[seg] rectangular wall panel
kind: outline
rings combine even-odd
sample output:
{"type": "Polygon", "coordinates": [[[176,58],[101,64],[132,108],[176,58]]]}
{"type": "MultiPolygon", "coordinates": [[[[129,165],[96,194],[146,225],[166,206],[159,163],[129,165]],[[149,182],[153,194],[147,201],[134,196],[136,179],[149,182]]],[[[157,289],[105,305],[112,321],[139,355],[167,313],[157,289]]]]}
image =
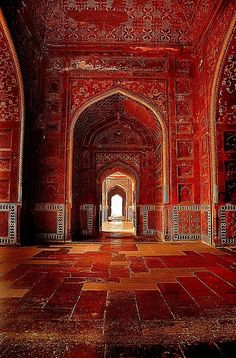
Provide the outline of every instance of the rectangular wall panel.
{"type": "Polygon", "coordinates": [[[10,204],[0,203],[0,245],[4,245],[15,244],[17,243],[17,204],[10,204]]]}
{"type": "Polygon", "coordinates": [[[46,241],[51,241],[58,240],[63,241],[64,237],[64,220],[65,222],[64,213],[64,205],[58,204],[36,204],[35,207],[35,214],[34,212],[35,221],[38,225],[37,230],[37,238],[46,241]]]}
{"type": "Polygon", "coordinates": [[[185,206],[175,206],[173,210],[173,240],[199,240],[202,238],[202,234],[204,235],[205,239],[209,241],[211,236],[210,225],[210,209],[208,206],[194,205],[187,205],[185,206]],[[207,220],[206,227],[203,234],[202,229],[202,212],[207,212],[207,220]]]}

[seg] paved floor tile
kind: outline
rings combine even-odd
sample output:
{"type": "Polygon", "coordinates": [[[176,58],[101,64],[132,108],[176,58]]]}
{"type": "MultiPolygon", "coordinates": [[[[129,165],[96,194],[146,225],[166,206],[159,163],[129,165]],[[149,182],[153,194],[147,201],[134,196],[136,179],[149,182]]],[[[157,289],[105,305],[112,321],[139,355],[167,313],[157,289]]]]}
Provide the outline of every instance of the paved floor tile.
{"type": "Polygon", "coordinates": [[[141,237],[136,239],[132,234],[123,236],[119,233],[107,233],[96,242],[71,243],[64,246],[56,245],[17,248],[1,247],[0,253],[0,357],[56,357],[61,358],[78,357],[169,357],[191,358],[198,357],[234,357],[236,334],[236,256],[233,250],[221,250],[207,246],[199,242],[143,242],[141,237]]]}

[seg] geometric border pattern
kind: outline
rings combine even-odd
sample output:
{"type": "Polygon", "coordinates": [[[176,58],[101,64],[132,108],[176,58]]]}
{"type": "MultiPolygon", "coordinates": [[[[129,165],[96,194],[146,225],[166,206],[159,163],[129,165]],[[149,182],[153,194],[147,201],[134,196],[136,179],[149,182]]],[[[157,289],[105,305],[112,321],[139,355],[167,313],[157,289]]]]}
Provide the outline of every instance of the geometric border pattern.
{"type": "MultiPolygon", "coordinates": [[[[202,205],[201,207],[201,211],[203,212],[207,212],[208,216],[207,214],[208,220],[207,218],[208,226],[208,231],[207,236],[208,242],[206,242],[206,241],[202,239],[203,242],[208,243],[206,244],[211,244],[211,239],[212,235],[211,228],[211,213],[210,206],[208,205],[202,205]]],[[[202,234],[201,233],[201,238],[202,238],[202,234]]]]}
{"type": "Polygon", "coordinates": [[[0,237],[0,245],[12,244],[16,244],[17,242],[17,204],[0,203],[0,211],[8,212],[9,213],[8,226],[8,236],[4,237],[0,237]]]}
{"type": "Polygon", "coordinates": [[[201,238],[201,231],[197,234],[179,234],[179,219],[178,212],[181,211],[193,211],[197,212],[206,211],[208,212],[208,238],[210,241],[211,237],[211,218],[210,207],[207,205],[193,205],[189,206],[174,206],[173,213],[173,240],[200,240],[201,238]]]}
{"type": "Polygon", "coordinates": [[[223,244],[229,244],[233,245],[236,244],[236,239],[234,238],[227,238],[227,223],[226,212],[228,212],[233,211],[231,212],[236,212],[236,205],[226,204],[220,208],[220,214],[219,212],[220,220],[220,243],[223,244]]]}
{"type": "Polygon", "coordinates": [[[164,208],[158,210],[161,211],[162,219],[162,237],[164,241],[165,235],[165,221],[164,212],[164,208]]]}
{"type": "Polygon", "coordinates": [[[36,236],[38,238],[46,241],[46,240],[50,241],[51,240],[63,240],[64,238],[65,216],[64,218],[64,205],[60,204],[47,204],[41,203],[35,205],[35,211],[42,211],[40,212],[49,211],[56,211],[57,213],[57,232],[55,233],[37,233],[36,236]]]}
{"type": "Polygon", "coordinates": [[[148,216],[148,212],[151,211],[156,211],[156,209],[157,209],[155,205],[143,205],[141,208],[141,214],[143,217],[143,234],[146,235],[155,235],[157,234],[157,230],[153,229],[149,229],[148,216]]]}

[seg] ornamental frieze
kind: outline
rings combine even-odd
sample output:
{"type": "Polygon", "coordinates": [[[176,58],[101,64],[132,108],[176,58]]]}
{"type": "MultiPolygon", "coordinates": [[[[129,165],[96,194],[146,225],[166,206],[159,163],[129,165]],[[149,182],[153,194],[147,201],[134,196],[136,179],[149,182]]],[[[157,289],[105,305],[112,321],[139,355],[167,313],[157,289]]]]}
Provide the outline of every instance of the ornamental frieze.
{"type": "Polygon", "coordinates": [[[104,166],[119,160],[125,162],[129,164],[133,167],[139,171],[140,169],[140,158],[138,154],[120,153],[97,153],[96,156],[96,166],[98,170],[104,166]]]}

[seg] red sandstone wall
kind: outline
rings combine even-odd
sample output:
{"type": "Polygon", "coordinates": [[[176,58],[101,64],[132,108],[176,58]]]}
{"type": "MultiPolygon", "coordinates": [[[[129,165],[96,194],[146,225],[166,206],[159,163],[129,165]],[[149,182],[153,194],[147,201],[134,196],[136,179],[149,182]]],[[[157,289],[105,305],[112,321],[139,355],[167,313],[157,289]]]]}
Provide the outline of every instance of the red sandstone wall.
{"type": "MultiPolygon", "coordinates": [[[[24,243],[28,242],[31,243],[36,230],[41,225],[34,221],[31,212],[34,204],[32,198],[39,191],[32,184],[37,176],[37,169],[40,164],[40,158],[37,141],[32,138],[40,138],[44,125],[44,119],[42,113],[44,108],[43,89],[45,85],[44,52],[42,49],[41,26],[35,28],[36,21],[33,21],[24,3],[10,0],[6,2],[6,10],[3,3],[3,11],[7,22],[11,32],[19,59],[20,65],[22,71],[24,94],[25,99],[24,108],[24,140],[23,163],[23,176],[22,199],[21,222],[18,226],[18,232],[21,231],[21,237],[20,241],[24,243]]],[[[19,170],[16,164],[15,173],[19,170]]],[[[39,18],[35,13],[35,17],[39,20],[39,18]]],[[[13,80],[17,82],[16,76],[13,80]]]]}
{"type": "Polygon", "coordinates": [[[23,109],[21,81],[17,58],[15,52],[3,15],[0,8],[0,244],[13,244],[17,243],[17,237],[19,233],[19,216],[21,204],[21,131],[23,131],[23,120],[22,115],[23,109]]]}
{"type": "Polygon", "coordinates": [[[220,244],[236,244],[236,100],[236,85],[235,70],[236,56],[235,52],[236,44],[236,24],[234,30],[231,36],[224,59],[219,79],[218,87],[216,113],[216,142],[217,146],[218,182],[219,197],[218,214],[219,218],[218,239],[220,244]]]}
{"type": "MultiPolygon", "coordinates": [[[[170,150],[168,154],[170,169],[170,179],[171,184],[170,201],[172,205],[180,204],[184,205],[199,204],[200,200],[199,192],[198,161],[198,144],[194,113],[196,106],[196,87],[194,63],[194,58],[188,53],[177,57],[173,56],[157,59],[151,59],[131,58],[127,57],[121,69],[118,65],[121,59],[113,54],[106,56],[84,56],[74,55],[69,57],[51,56],[47,66],[47,86],[45,86],[45,101],[44,117],[46,121],[41,142],[37,139],[40,158],[41,165],[38,169],[37,179],[34,183],[36,196],[34,196],[35,206],[39,203],[58,205],[65,205],[65,193],[67,182],[67,168],[66,163],[67,157],[65,140],[67,139],[73,114],[80,106],[95,95],[118,86],[137,94],[155,104],[162,114],[168,128],[170,144],[170,150]]],[[[190,226],[182,230],[186,234],[191,234],[190,226]]],[[[150,222],[154,221],[152,216],[150,212],[150,222]]],[[[148,210],[148,202],[143,210],[148,210]]],[[[199,216],[194,213],[197,221],[199,216]]]]}
{"type": "MultiPolygon", "coordinates": [[[[172,45],[192,45],[202,39],[198,49],[197,57],[189,50],[181,50],[176,47],[163,51],[163,47],[152,56],[148,52],[141,55],[130,54],[130,43],[136,38],[122,32],[122,47],[117,53],[108,48],[103,51],[94,53],[94,43],[103,41],[101,28],[97,33],[94,26],[88,28],[93,46],[78,53],[73,46],[78,42],[78,30],[69,23],[63,23],[63,19],[58,18],[57,5],[51,13],[47,30],[42,26],[33,41],[28,33],[19,31],[16,37],[20,45],[19,50],[23,59],[27,93],[27,128],[25,162],[25,205],[31,226],[30,231],[42,240],[63,240],[69,236],[68,224],[71,219],[70,188],[68,188],[68,172],[69,134],[73,115],[79,107],[94,96],[115,87],[120,87],[132,92],[155,104],[162,114],[168,129],[169,148],[168,155],[168,179],[170,191],[169,202],[165,205],[146,202],[140,210],[140,227],[143,234],[150,234],[155,230],[168,238],[179,239],[199,239],[201,235],[204,241],[211,243],[211,205],[210,139],[209,122],[210,116],[211,88],[216,64],[228,24],[233,14],[234,1],[222,2],[222,7],[212,23],[209,19],[217,2],[214,1],[192,8],[190,2],[182,4],[185,15],[179,16],[179,24],[184,30],[180,37],[178,27],[174,26],[170,33],[158,31],[158,46],[162,43],[172,45]],[[46,39],[52,41],[57,40],[58,48],[52,46],[48,53],[38,50],[38,43],[46,30],[46,39]],[[186,18],[196,18],[192,38],[185,24],[186,18]],[[65,55],[61,54],[65,49],[60,39],[71,42],[65,55]],[[204,26],[209,20],[209,25],[204,35],[204,26]],[[64,26],[58,27],[61,20],[64,26]]],[[[224,170],[229,152],[224,150],[224,159],[220,159],[219,187],[221,192],[225,192],[227,183],[232,181],[232,171],[224,170]]],[[[223,207],[219,231],[216,235],[222,236],[226,222],[233,223],[233,206],[223,207]]],[[[84,225],[93,226],[94,214],[90,203],[85,203],[86,220],[84,225]]],[[[31,9],[36,22],[43,13],[46,3],[35,12],[34,5],[31,9]]],[[[167,16],[173,22],[179,12],[179,6],[167,16]]],[[[32,22],[22,9],[27,26],[31,28],[32,22]]],[[[147,40],[151,45],[155,38],[153,32],[147,40]]],[[[224,131],[232,131],[225,126],[218,134],[222,137],[224,131]]],[[[222,151],[224,140],[220,139],[219,153],[222,151]]],[[[145,24],[140,24],[132,31],[139,31],[145,24]]],[[[232,239],[233,226],[229,225],[229,235],[232,239]]],[[[7,219],[4,211],[2,218],[5,224],[7,219]]],[[[110,41],[114,41],[113,35],[119,36],[111,33],[110,41]]],[[[162,13],[162,20],[165,21],[166,14],[162,13]]],[[[126,31],[122,25],[120,31],[126,31]]],[[[83,44],[83,37],[79,41],[83,44]]]]}
{"type": "Polygon", "coordinates": [[[232,21],[236,8],[235,2],[224,2],[218,15],[214,20],[214,27],[209,23],[209,30],[206,35],[202,40],[198,49],[198,59],[197,63],[198,69],[199,95],[199,104],[197,113],[197,117],[200,125],[200,151],[201,199],[202,205],[210,205],[212,196],[214,201],[222,203],[211,208],[213,220],[211,225],[207,219],[207,214],[202,214],[202,226],[203,240],[210,244],[210,233],[212,229],[213,242],[220,245],[227,244],[235,242],[234,224],[231,216],[235,210],[233,203],[236,200],[231,197],[235,180],[235,172],[233,168],[234,163],[233,158],[234,148],[225,152],[224,145],[224,132],[233,134],[235,118],[229,123],[228,119],[222,124],[223,113],[220,113],[224,105],[224,116],[233,111],[232,106],[234,94],[228,94],[225,98],[225,90],[227,86],[223,86],[224,90],[222,92],[222,84],[226,75],[225,71],[229,57],[230,45],[227,53],[223,57],[224,64],[222,63],[220,67],[221,68],[217,78],[217,85],[213,92],[214,78],[217,68],[217,64],[222,51],[223,46],[229,46],[225,42],[227,31],[232,21]],[[214,173],[212,168],[211,155],[211,144],[213,140],[210,122],[214,121],[215,132],[217,132],[216,139],[216,172],[217,188],[212,188],[212,182],[214,173]],[[214,105],[217,109],[213,119],[214,105]],[[226,208],[224,203],[228,202],[230,206],[226,208]],[[213,191],[219,193],[212,195],[213,191]],[[227,189],[232,186],[232,190],[227,189]],[[228,231],[226,236],[226,226],[228,231]],[[220,103],[221,109],[219,108],[220,103]]]}

